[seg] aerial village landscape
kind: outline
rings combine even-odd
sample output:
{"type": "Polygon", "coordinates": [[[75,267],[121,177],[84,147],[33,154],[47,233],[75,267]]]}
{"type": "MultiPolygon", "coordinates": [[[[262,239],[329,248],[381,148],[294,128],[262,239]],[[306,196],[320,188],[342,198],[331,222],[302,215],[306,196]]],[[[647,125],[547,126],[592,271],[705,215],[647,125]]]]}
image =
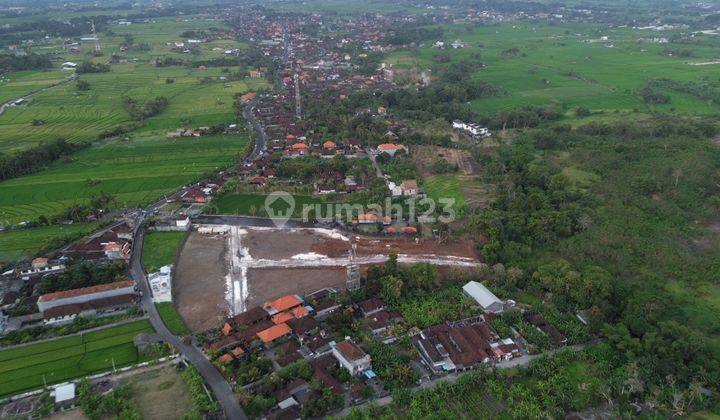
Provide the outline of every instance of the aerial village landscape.
{"type": "Polygon", "coordinates": [[[211,10],[185,3],[140,5],[72,3],[42,7],[0,3],[0,91],[0,129],[27,133],[27,145],[0,134],[0,274],[0,418],[98,419],[103,418],[295,419],[300,418],[614,418],[718,414],[717,304],[712,274],[694,284],[694,274],[711,272],[718,240],[716,162],[715,98],[703,95],[693,72],[712,72],[714,34],[709,16],[720,16],[720,4],[686,4],[679,22],[644,7],[633,23],[613,5],[489,3],[483,7],[442,2],[357,5],[330,0],[306,4],[292,1],[214,5],[211,10]],[[693,219],[692,238],[681,237],[699,268],[688,277],[644,247],[652,230],[611,206],[617,200],[671,220],[693,219]],[[634,88],[613,87],[581,59],[614,61],[658,50],[643,66],[655,71],[634,88]],[[110,122],[70,129],[45,107],[110,122]],[[672,281],[656,287],[645,277],[654,263],[672,281]],[[638,205],[612,194],[627,187],[647,199],[638,205]],[[602,186],[626,163],[631,181],[602,186]],[[662,341],[691,346],[687,351],[648,350],[662,341]],[[506,72],[533,79],[533,87],[514,88],[506,72]],[[663,72],[682,67],[680,81],[661,78],[663,72]],[[70,16],[53,30],[55,12],[70,16]],[[692,56],[672,43],[696,46],[692,56]],[[48,64],[18,64],[42,56],[48,64]],[[645,157],[634,150],[647,137],[645,157]],[[687,322],[665,319],[674,310],[687,322]],[[58,91],[71,101],[57,106],[58,91]],[[117,109],[104,109],[106,95],[117,109]],[[660,121],[672,114],[673,128],[660,121]]]}

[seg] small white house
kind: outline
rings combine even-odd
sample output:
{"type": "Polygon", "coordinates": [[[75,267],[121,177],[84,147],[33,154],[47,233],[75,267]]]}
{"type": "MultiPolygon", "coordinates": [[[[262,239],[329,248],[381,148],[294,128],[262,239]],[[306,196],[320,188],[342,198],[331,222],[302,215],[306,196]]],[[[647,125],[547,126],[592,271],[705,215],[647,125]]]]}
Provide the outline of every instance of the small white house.
{"type": "Polygon", "coordinates": [[[176,227],[187,229],[190,224],[190,218],[186,215],[179,215],[176,219],[175,221],[176,227]]]}
{"type": "Polygon", "coordinates": [[[356,345],[350,338],[346,338],[345,340],[333,346],[332,351],[333,356],[337,359],[340,364],[340,366],[346,369],[353,375],[358,375],[367,370],[371,369],[371,357],[356,345]]]}

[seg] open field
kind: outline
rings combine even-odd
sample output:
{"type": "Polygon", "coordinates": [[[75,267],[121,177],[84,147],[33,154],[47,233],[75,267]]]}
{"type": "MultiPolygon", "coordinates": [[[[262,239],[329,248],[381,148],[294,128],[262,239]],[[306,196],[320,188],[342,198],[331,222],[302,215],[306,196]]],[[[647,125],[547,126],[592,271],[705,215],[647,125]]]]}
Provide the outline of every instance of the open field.
{"type": "Polygon", "coordinates": [[[163,137],[138,138],[127,141],[107,141],[77,153],[67,162],[55,162],[44,171],[0,183],[0,223],[13,223],[34,219],[41,215],[50,216],[61,212],[73,204],[84,203],[93,196],[104,192],[115,196],[118,206],[135,206],[149,203],[193,180],[208,171],[218,169],[236,162],[247,141],[246,137],[221,135],[190,138],[167,139],[163,137]]]}
{"type": "Polygon", "coordinates": [[[461,25],[446,25],[444,41],[448,43],[458,38],[467,44],[468,48],[439,50],[430,47],[434,41],[426,41],[416,56],[404,50],[394,53],[386,60],[400,69],[423,69],[432,65],[437,54],[448,54],[453,62],[478,54],[485,67],[475,73],[476,77],[506,91],[505,95],[472,101],[472,107],[485,118],[499,111],[529,105],[559,105],[566,111],[582,104],[595,112],[632,111],[637,109],[642,112],[674,110],[685,113],[720,113],[720,108],[688,95],[665,91],[671,98],[671,103],[662,105],[646,105],[636,93],[649,78],[667,77],[676,80],[700,80],[707,78],[714,80],[717,69],[712,66],[688,66],[687,61],[706,61],[716,57],[715,48],[703,46],[638,42],[638,39],[657,37],[652,32],[625,28],[610,28],[586,24],[571,24],[555,26],[515,22],[506,24],[472,28],[461,25]],[[661,54],[666,49],[692,50],[695,56],[686,58],[661,54]],[[514,48],[519,49],[516,54],[507,52],[514,48]],[[608,36],[607,41],[600,41],[601,36],[608,36]]]}
{"type": "MultiPolygon", "coordinates": [[[[215,202],[218,207],[220,214],[243,215],[249,215],[258,216],[265,215],[265,206],[266,194],[256,194],[240,193],[238,194],[227,194],[217,198],[215,202]]],[[[292,195],[295,201],[295,205],[292,217],[301,217],[303,206],[307,205],[309,206],[324,203],[321,197],[300,195],[292,195]]],[[[276,205],[271,208],[279,213],[284,213],[288,209],[279,207],[284,203],[280,200],[276,205]]]]}
{"type": "Polygon", "coordinates": [[[161,267],[173,263],[178,252],[181,240],[185,236],[186,232],[164,232],[159,231],[155,232],[149,232],[145,235],[142,258],[143,265],[148,272],[155,271],[161,267]]]}
{"type": "Polygon", "coordinates": [[[157,309],[164,323],[171,332],[176,335],[184,335],[189,333],[188,329],[183,322],[183,321],[173,306],[173,302],[161,302],[156,304],[157,309]]]}
{"type": "Polygon", "coordinates": [[[173,300],[183,321],[192,332],[200,332],[217,326],[228,313],[228,305],[225,300],[227,267],[226,256],[226,241],[224,237],[217,237],[202,235],[192,231],[180,254],[173,278],[173,300]]]}
{"type": "Polygon", "coordinates": [[[112,369],[114,363],[117,368],[139,362],[140,357],[133,343],[133,338],[138,334],[145,332],[154,332],[147,319],[84,334],[16,348],[0,351],[0,397],[43,386],[43,380],[51,384],[112,369]]]}
{"type": "Polygon", "coordinates": [[[89,223],[85,224],[57,225],[26,229],[14,230],[0,233],[0,262],[9,262],[33,257],[38,252],[47,246],[69,238],[74,238],[83,236],[95,230],[99,226],[94,223],[89,223]]]}
{"type": "Polygon", "coordinates": [[[131,400],[135,403],[143,419],[176,419],[183,418],[183,415],[191,411],[193,407],[189,389],[182,377],[174,366],[166,366],[160,369],[154,370],[131,376],[125,381],[130,387],[131,400]]]}

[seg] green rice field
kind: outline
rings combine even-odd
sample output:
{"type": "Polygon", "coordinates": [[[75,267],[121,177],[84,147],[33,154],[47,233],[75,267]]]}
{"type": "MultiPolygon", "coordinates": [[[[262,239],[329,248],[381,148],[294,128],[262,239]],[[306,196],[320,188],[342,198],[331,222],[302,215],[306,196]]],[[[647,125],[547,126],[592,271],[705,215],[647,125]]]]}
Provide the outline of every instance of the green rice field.
{"type": "Polygon", "coordinates": [[[147,320],[141,320],[135,322],[107,328],[89,333],[0,351],[0,396],[6,396],[42,387],[44,383],[53,384],[113,369],[113,363],[118,368],[143,361],[133,343],[133,339],[137,334],[155,332],[147,320]]]}
{"type": "Polygon", "coordinates": [[[58,161],[52,164],[44,171],[0,183],[0,223],[9,224],[35,219],[42,214],[47,216],[59,213],[71,205],[86,202],[92,197],[103,192],[113,195],[120,207],[147,204],[187,183],[195,180],[208,171],[220,169],[237,161],[247,141],[246,136],[219,135],[190,138],[168,139],[156,136],[132,139],[107,141],[76,153],[67,161],[58,161]]]}
{"type": "Polygon", "coordinates": [[[432,42],[428,42],[414,54],[407,51],[401,51],[391,54],[387,61],[399,69],[424,69],[433,65],[435,56],[447,53],[453,62],[477,57],[486,66],[475,73],[476,77],[503,90],[503,95],[475,100],[470,105],[483,116],[490,116],[499,111],[530,105],[557,105],[567,112],[578,105],[586,106],[594,112],[636,111],[643,112],[676,110],[685,113],[717,113],[720,108],[688,95],[663,91],[672,98],[670,104],[646,105],[637,94],[647,79],[663,77],[684,81],[716,80],[719,65],[689,65],[718,58],[716,48],[694,45],[662,44],[640,41],[658,36],[652,32],[625,28],[608,28],[586,24],[571,24],[558,26],[516,22],[510,24],[467,27],[460,25],[444,25],[446,44],[458,38],[467,44],[467,48],[439,50],[431,47],[432,42]],[[670,56],[661,53],[666,49],[693,50],[693,57],[670,56]],[[507,53],[517,47],[517,54],[507,53]],[[604,42],[601,36],[608,36],[604,42]]]}
{"type": "Polygon", "coordinates": [[[97,229],[98,225],[95,223],[87,223],[83,224],[61,225],[44,226],[35,228],[21,229],[4,232],[0,232],[0,263],[32,258],[41,250],[61,241],[71,240],[86,235],[97,229]]]}

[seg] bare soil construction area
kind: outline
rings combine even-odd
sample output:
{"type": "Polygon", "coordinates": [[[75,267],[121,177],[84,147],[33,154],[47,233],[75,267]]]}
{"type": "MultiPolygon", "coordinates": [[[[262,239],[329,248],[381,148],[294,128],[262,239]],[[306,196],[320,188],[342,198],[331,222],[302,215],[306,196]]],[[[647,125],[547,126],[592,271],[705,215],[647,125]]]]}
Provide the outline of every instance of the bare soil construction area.
{"type": "Polygon", "coordinates": [[[176,269],[174,270],[173,288],[172,292],[174,305],[190,330],[194,332],[206,330],[217,325],[218,321],[227,313],[227,307],[225,299],[225,283],[224,279],[227,274],[226,253],[227,248],[225,236],[219,235],[204,235],[193,232],[188,238],[181,252],[176,269]]]}
{"type": "Polygon", "coordinates": [[[345,268],[339,267],[329,267],[327,268],[270,268],[250,269],[248,273],[248,285],[250,292],[246,303],[247,307],[261,306],[264,302],[282,295],[293,294],[298,294],[302,295],[310,293],[325,287],[341,289],[345,286],[346,274],[345,268]]]}
{"type": "Polygon", "coordinates": [[[193,230],[180,254],[173,284],[173,300],[180,315],[193,333],[218,326],[225,317],[243,312],[266,301],[287,294],[306,294],[325,287],[344,288],[350,249],[355,243],[357,264],[365,268],[370,265],[384,263],[390,253],[396,253],[400,263],[428,262],[440,266],[470,268],[480,266],[472,241],[468,240],[441,244],[434,240],[421,238],[379,238],[354,235],[331,229],[289,229],[230,226],[213,226],[193,230]]]}

